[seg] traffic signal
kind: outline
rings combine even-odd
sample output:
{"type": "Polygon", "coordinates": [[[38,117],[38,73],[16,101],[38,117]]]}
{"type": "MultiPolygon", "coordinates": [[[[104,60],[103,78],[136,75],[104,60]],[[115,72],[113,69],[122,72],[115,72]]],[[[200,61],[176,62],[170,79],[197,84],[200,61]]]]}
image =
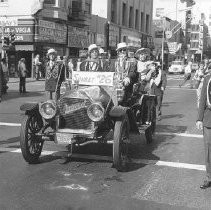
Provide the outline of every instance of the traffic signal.
{"type": "Polygon", "coordinates": [[[14,45],[15,39],[15,34],[16,33],[12,32],[10,34],[10,44],[13,45],[14,45]]]}
{"type": "Polygon", "coordinates": [[[4,46],[9,46],[10,42],[10,40],[8,36],[4,36],[4,46]]]}

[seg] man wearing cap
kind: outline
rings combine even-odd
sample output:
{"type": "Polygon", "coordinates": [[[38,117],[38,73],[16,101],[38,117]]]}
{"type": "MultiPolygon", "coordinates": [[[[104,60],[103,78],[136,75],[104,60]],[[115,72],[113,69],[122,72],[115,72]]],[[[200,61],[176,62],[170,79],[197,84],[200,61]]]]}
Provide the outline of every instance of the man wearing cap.
{"type": "Polygon", "coordinates": [[[56,61],[57,56],[57,52],[53,48],[48,50],[47,55],[49,59],[46,66],[45,91],[46,91],[49,98],[52,99],[53,97],[53,93],[56,92],[55,95],[55,99],[58,99],[60,95],[60,87],[65,78],[65,67],[63,63],[61,62],[56,61]]]}
{"type": "Polygon", "coordinates": [[[123,82],[123,84],[125,88],[125,95],[123,101],[127,100],[131,95],[133,91],[133,85],[138,81],[137,68],[137,63],[134,61],[128,59],[127,44],[124,42],[117,44],[117,50],[116,48],[117,54],[117,59],[115,62],[115,71],[117,75],[118,80],[123,82]]]}
{"type": "Polygon", "coordinates": [[[99,49],[97,45],[95,44],[91,44],[88,48],[88,58],[84,61],[86,62],[81,63],[80,68],[81,71],[108,71],[109,67],[108,62],[106,60],[102,59],[99,58],[99,49]]]}

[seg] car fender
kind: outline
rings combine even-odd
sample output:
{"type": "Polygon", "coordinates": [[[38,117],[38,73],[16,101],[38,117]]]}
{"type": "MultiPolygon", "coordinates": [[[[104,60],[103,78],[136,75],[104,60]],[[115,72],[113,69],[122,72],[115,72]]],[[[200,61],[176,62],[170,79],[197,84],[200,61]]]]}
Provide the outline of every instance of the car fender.
{"type": "Polygon", "coordinates": [[[138,127],[137,126],[135,117],[132,110],[128,107],[119,106],[115,106],[110,110],[109,115],[111,117],[115,119],[113,120],[118,120],[122,119],[126,116],[127,116],[129,121],[129,125],[130,131],[134,131],[136,132],[138,131],[138,127]]]}
{"type": "Polygon", "coordinates": [[[25,103],[20,106],[20,110],[25,112],[26,116],[27,115],[33,112],[39,111],[39,104],[36,102],[28,102],[26,103],[25,103]]]}
{"type": "Polygon", "coordinates": [[[125,116],[127,114],[127,110],[130,108],[127,107],[119,106],[116,106],[112,107],[109,113],[109,116],[117,118],[121,118],[125,116]]]}

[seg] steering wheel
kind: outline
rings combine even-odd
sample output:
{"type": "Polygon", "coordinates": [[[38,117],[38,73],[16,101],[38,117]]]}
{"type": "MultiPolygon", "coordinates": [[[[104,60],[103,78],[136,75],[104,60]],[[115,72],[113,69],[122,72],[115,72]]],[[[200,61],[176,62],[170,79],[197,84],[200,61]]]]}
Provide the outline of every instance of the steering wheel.
{"type": "Polygon", "coordinates": [[[99,62],[96,61],[91,59],[89,59],[82,61],[82,63],[80,65],[80,71],[89,71],[93,72],[98,71],[98,70],[100,66],[99,62]]]}

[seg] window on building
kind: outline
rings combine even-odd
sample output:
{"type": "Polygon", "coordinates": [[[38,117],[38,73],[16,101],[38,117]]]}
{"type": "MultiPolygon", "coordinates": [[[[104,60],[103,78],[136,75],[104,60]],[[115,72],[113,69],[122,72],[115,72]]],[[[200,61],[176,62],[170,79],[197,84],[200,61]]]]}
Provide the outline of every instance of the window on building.
{"type": "Polygon", "coordinates": [[[144,32],[144,12],[141,12],[141,31],[144,32]]]}
{"type": "Polygon", "coordinates": [[[209,19],[211,19],[211,13],[209,16],[209,19]]]}
{"type": "Polygon", "coordinates": [[[139,11],[140,10],[136,9],[135,16],[135,29],[137,29],[138,31],[139,27],[139,11]]]}
{"type": "Polygon", "coordinates": [[[87,2],[85,4],[85,12],[89,14],[91,14],[91,4],[87,2]]]}
{"type": "Polygon", "coordinates": [[[209,26],[211,26],[211,22],[209,22],[209,26]]]}
{"type": "Polygon", "coordinates": [[[127,25],[126,22],[127,18],[126,20],[127,16],[126,18],[126,12],[127,6],[126,8],[126,3],[123,3],[122,8],[122,25],[126,26],[127,25]]]}
{"type": "Polygon", "coordinates": [[[146,33],[149,33],[149,24],[150,24],[149,20],[149,16],[150,15],[146,14],[146,31],[145,29],[146,33]]]}
{"type": "Polygon", "coordinates": [[[132,28],[133,28],[134,24],[134,9],[131,5],[130,7],[129,14],[129,27],[132,28]]]}
{"type": "Polygon", "coordinates": [[[56,0],[44,0],[44,4],[48,4],[55,5],[56,4],[56,0]]]}
{"type": "Polygon", "coordinates": [[[111,22],[117,23],[117,0],[112,0],[111,3],[111,22]]]}

